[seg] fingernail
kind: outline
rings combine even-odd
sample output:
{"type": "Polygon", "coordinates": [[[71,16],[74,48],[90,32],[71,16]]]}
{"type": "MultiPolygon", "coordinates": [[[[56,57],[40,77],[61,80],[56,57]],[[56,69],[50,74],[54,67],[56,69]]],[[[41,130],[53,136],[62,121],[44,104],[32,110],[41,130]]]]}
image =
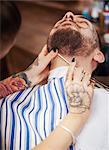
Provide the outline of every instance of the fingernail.
{"type": "Polygon", "coordinates": [[[56,52],[56,49],[53,49],[54,52],[56,52]]]}
{"type": "Polygon", "coordinates": [[[97,82],[95,80],[91,79],[91,83],[95,84],[97,82]]]}
{"type": "Polygon", "coordinates": [[[72,62],[75,62],[75,58],[74,59],[73,57],[72,62]]]}
{"type": "Polygon", "coordinates": [[[59,51],[58,50],[58,48],[54,48],[50,49],[53,50],[55,52],[59,51]]]}
{"type": "Polygon", "coordinates": [[[90,83],[93,88],[95,87],[95,83],[92,82],[90,83]]]}

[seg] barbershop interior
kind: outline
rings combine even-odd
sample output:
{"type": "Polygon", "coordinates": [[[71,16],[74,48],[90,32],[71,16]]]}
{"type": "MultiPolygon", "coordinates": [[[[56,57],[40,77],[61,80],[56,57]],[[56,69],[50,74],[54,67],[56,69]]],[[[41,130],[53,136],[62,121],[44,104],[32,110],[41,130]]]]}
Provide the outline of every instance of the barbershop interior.
{"type": "Polygon", "coordinates": [[[28,0],[0,0],[0,150],[109,150],[109,79],[109,0],[28,0]]]}
{"type": "Polygon", "coordinates": [[[43,46],[46,44],[48,35],[49,35],[50,31],[55,23],[64,16],[65,13],[69,11],[73,12],[74,14],[81,15],[85,18],[92,22],[92,23],[95,27],[99,35],[101,43],[101,50],[104,54],[105,58],[105,61],[97,67],[97,68],[93,74],[93,76],[101,86],[109,87],[109,0],[73,0],[69,1],[65,0],[64,1],[60,0],[55,1],[51,0],[50,1],[44,0],[43,1],[37,0],[26,0],[22,1],[16,0],[15,2],[21,14],[22,19],[22,23],[19,31],[14,45],[11,49],[7,55],[0,60],[0,80],[6,79],[8,77],[23,70],[24,70],[33,62],[40,52],[43,46]]]}

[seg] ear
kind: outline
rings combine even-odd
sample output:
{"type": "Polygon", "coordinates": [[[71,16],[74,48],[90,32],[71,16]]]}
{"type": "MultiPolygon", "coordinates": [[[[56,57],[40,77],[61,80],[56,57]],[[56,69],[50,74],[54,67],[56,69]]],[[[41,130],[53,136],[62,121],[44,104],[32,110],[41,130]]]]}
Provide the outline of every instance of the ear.
{"type": "Polygon", "coordinates": [[[99,50],[97,48],[94,53],[94,57],[93,58],[96,62],[101,63],[103,63],[105,60],[104,54],[99,50]]]}

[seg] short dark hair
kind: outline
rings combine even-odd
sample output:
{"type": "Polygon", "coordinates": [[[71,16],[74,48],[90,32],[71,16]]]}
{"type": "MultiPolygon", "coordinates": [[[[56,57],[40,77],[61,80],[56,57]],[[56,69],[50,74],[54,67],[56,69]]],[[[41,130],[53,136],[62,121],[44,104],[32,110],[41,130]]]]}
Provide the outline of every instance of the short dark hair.
{"type": "Polygon", "coordinates": [[[12,44],[16,36],[17,32],[18,32],[21,25],[21,16],[19,11],[16,5],[13,1],[0,1],[0,43],[1,47],[0,48],[2,51],[6,49],[5,48],[9,45],[12,44]]]}

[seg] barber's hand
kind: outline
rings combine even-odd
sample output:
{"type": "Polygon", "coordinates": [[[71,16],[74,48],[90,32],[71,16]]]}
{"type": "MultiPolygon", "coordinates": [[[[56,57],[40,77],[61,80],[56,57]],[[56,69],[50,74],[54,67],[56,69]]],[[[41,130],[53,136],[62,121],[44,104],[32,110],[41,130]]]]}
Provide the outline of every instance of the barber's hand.
{"type": "Polygon", "coordinates": [[[90,74],[83,70],[83,68],[79,67],[75,67],[75,63],[71,66],[70,66],[67,77],[66,82],[66,88],[68,96],[69,102],[69,104],[71,108],[74,113],[81,113],[85,111],[90,108],[90,105],[93,93],[92,83],[90,82],[91,74],[90,74]]]}
{"type": "Polygon", "coordinates": [[[69,110],[71,118],[72,118],[73,124],[74,127],[72,132],[73,132],[77,135],[87,120],[89,116],[90,112],[90,109],[93,96],[93,92],[94,82],[93,84],[90,80],[91,76],[92,75],[86,72],[80,67],[77,68],[75,67],[76,63],[74,62],[69,68],[65,84],[65,86],[68,98],[69,104],[69,110]]]}
{"type": "Polygon", "coordinates": [[[38,84],[48,77],[49,72],[49,68],[48,65],[52,59],[56,57],[58,53],[59,52],[56,52],[52,51],[48,53],[47,48],[47,46],[45,45],[42,50],[38,57],[36,59],[32,64],[25,72],[29,80],[30,82],[31,80],[31,85],[32,85],[38,84]]]}

